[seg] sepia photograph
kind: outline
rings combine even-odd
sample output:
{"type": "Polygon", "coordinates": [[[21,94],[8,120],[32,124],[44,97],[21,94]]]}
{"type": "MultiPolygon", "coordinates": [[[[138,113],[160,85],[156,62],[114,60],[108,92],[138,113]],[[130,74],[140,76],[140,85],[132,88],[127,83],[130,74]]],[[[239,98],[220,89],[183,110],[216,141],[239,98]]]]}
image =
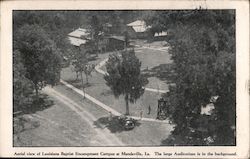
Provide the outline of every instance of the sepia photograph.
{"type": "Polygon", "coordinates": [[[244,158],[249,158],[249,120],[250,65],[249,42],[249,9],[250,3],[246,1],[228,0],[223,1],[205,0],[192,1],[158,0],[154,1],[142,0],[101,1],[77,0],[72,1],[40,0],[36,2],[23,0],[17,1],[9,1],[5,0],[0,2],[1,13],[0,48],[0,157],[70,157],[93,158],[244,158]]]}
{"type": "Polygon", "coordinates": [[[61,11],[13,10],[13,133],[13,146],[19,146],[140,146],[185,146],[236,145],[236,83],[235,10],[209,10],[201,8],[191,10],[129,10],[61,11]]]}

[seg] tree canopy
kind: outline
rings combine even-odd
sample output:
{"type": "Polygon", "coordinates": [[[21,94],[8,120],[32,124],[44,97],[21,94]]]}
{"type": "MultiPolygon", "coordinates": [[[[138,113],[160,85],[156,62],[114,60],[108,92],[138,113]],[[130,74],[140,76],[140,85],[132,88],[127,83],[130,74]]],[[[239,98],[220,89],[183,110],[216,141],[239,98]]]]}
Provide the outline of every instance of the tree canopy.
{"type": "Polygon", "coordinates": [[[104,78],[106,80],[106,84],[110,87],[113,92],[115,97],[118,97],[123,94],[126,102],[126,113],[124,114],[128,115],[129,113],[129,107],[128,102],[134,103],[144,92],[143,86],[144,86],[146,80],[142,75],[140,70],[141,64],[139,60],[135,55],[135,54],[134,50],[128,50],[126,51],[122,51],[120,56],[117,54],[110,55],[109,59],[106,64],[106,66],[108,74],[105,75],[104,78]]]}
{"type": "Polygon", "coordinates": [[[168,31],[168,38],[166,38],[171,47],[169,51],[174,62],[174,70],[176,74],[175,80],[176,86],[172,88],[167,98],[170,102],[170,113],[171,118],[176,125],[174,133],[184,136],[195,130],[197,132],[199,131],[202,136],[194,137],[191,144],[230,144],[235,144],[235,138],[232,127],[235,127],[236,83],[235,48],[235,14],[233,10],[188,10],[186,11],[164,11],[155,13],[155,18],[147,19],[148,23],[152,23],[152,26],[155,32],[160,31],[168,31]],[[201,115],[201,108],[212,102],[209,100],[214,96],[218,96],[218,100],[214,103],[214,109],[212,115],[201,115]],[[205,139],[211,137],[211,142],[207,143],[205,139]],[[201,122],[204,118],[207,122],[201,122]],[[203,138],[199,142],[198,138],[203,138]]]}
{"type": "Polygon", "coordinates": [[[20,53],[19,51],[14,51],[13,56],[13,91],[14,89],[13,96],[13,103],[14,112],[22,110],[23,108],[32,102],[31,96],[33,93],[34,88],[32,83],[29,79],[25,77],[26,73],[26,70],[21,60],[20,53]]]}
{"type": "Polygon", "coordinates": [[[61,66],[61,59],[60,52],[56,48],[54,43],[40,26],[36,25],[25,25],[20,28],[17,32],[14,37],[14,50],[18,50],[20,53],[24,67],[25,67],[26,71],[25,77],[33,82],[37,94],[38,90],[42,88],[47,84],[55,85],[59,81],[61,66]]]}

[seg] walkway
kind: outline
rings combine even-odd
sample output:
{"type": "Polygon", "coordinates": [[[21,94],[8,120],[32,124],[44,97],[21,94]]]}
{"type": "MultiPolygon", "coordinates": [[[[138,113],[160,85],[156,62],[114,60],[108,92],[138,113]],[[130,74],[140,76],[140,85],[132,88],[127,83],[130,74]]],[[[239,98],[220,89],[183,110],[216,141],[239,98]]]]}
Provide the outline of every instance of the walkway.
{"type": "MultiPolygon", "coordinates": [[[[61,80],[59,81],[67,87],[79,94],[83,96],[84,97],[97,105],[102,108],[109,112],[111,112],[113,115],[118,116],[123,115],[109,106],[96,99],[88,94],[87,93],[83,93],[82,90],[79,89],[70,84],[63,80],[61,80]]],[[[144,121],[150,121],[162,123],[168,123],[168,121],[164,120],[158,120],[150,118],[142,118],[134,116],[128,116],[130,117],[144,121]]]]}
{"type": "MultiPolygon", "coordinates": [[[[104,75],[107,74],[108,74],[108,73],[100,69],[101,67],[105,65],[105,64],[108,60],[108,58],[105,59],[99,63],[99,64],[95,66],[95,70],[99,73],[104,75]]],[[[149,91],[159,93],[165,93],[169,91],[170,90],[163,90],[151,88],[143,87],[146,91],[149,91]]]]}

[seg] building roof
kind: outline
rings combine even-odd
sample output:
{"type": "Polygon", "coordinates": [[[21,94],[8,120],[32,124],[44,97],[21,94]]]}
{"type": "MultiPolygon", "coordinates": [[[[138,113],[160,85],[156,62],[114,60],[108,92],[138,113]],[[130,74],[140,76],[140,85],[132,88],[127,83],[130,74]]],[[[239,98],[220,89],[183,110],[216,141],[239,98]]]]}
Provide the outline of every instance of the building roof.
{"type": "Polygon", "coordinates": [[[68,37],[71,44],[75,46],[79,46],[83,44],[86,44],[87,40],[79,39],[81,38],[71,37],[70,36],[68,37]]]}
{"type": "Polygon", "coordinates": [[[154,36],[155,37],[166,36],[167,34],[167,32],[165,31],[163,31],[159,33],[155,33],[154,36]]]}
{"type": "Polygon", "coordinates": [[[129,26],[133,26],[131,27],[136,26],[146,26],[146,25],[145,21],[141,20],[137,20],[133,22],[132,22],[126,25],[129,26]]]}
{"type": "Polygon", "coordinates": [[[110,38],[116,39],[121,41],[125,41],[125,37],[123,36],[118,36],[114,35],[109,37],[110,38]]]}
{"type": "Polygon", "coordinates": [[[68,34],[68,36],[80,38],[83,37],[87,38],[90,34],[87,29],[79,28],[77,29],[72,32],[68,34]]]}
{"type": "Polygon", "coordinates": [[[151,27],[149,26],[147,26],[145,22],[146,21],[141,20],[137,20],[131,23],[127,24],[127,26],[129,26],[133,28],[135,32],[144,32],[149,28],[151,27]]]}

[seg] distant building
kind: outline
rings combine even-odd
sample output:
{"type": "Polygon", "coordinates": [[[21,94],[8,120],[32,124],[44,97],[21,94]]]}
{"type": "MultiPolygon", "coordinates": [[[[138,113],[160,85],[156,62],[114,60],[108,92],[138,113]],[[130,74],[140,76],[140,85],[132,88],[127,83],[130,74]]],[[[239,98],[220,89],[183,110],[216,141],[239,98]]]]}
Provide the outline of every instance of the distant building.
{"type": "Polygon", "coordinates": [[[86,44],[86,43],[90,38],[90,33],[86,30],[88,29],[77,28],[79,29],[77,29],[73,31],[68,34],[68,38],[71,44],[75,46],[80,47],[82,45],[86,44]]]}
{"type": "Polygon", "coordinates": [[[84,39],[90,39],[90,33],[87,29],[79,28],[69,33],[68,36],[73,37],[84,39]]]}
{"type": "Polygon", "coordinates": [[[127,24],[127,28],[128,34],[130,38],[147,38],[149,35],[148,28],[149,30],[150,26],[147,26],[145,22],[146,21],[141,20],[137,20],[131,23],[127,24]]]}
{"type": "Polygon", "coordinates": [[[158,32],[154,33],[154,40],[163,40],[167,37],[168,33],[166,31],[162,31],[158,33],[156,33],[158,32]]]}
{"type": "MultiPolygon", "coordinates": [[[[124,49],[125,45],[125,36],[123,36],[104,34],[102,38],[98,41],[98,51],[101,52],[111,51],[120,50],[124,49]]],[[[79,48],[80,49],[83,47],[88,47],[87,43],[90,39],[91,41],[91,36],[87,29],[85,29],[79,28],[75,30],[68,34],[68,38],[71,44],[79,48]]],[[[106,23],[106,29],[108,29],[113,26],[112,25],[108,23],[106,23]]]]}
{"type": "Polygon", "coordinates": [[[167,32],[165,31],[161,31],[163,32],[156,33],[155,32],[154,37],[158,37],[167,36],[167,32]]]}
{"type": "Polygon", "coordinates": [[[84,44],[86,44],[87,41],[79,38],[72,37],[68,37],[69,40],[71,44],[77,47],[79,47],[84,44]]]}
{"type": "Polygon", "coordinates": [[[118,36],[115,35],[107,37],[107,43],[106,47],[107,51],[123,50],[125,47],[125,37],[123,36],[118,36]]]}

